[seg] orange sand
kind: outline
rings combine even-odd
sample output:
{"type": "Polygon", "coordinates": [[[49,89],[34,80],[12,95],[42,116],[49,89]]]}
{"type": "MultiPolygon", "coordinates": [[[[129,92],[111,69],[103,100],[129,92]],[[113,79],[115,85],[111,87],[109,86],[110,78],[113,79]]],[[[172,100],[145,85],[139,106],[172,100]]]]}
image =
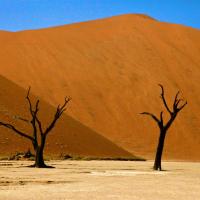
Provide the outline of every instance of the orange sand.
{"type": "MultiPolygon", "coordinates": [[[[158,136],[158,130],[155,124],[150,118],[137,114],[144,111],[154,112],[158,114],[163,107],[159,95],[160,91],[156,84],[161,83],[166,87],[166,93],[169,102],[173,102],[172,98],[179,88],[189,104],[180,114],[167,135],[164,157],[168,159],[191,160],[200,160],[200,114],[200,38],[200,31],[192,28],[160,22],[142,15],[124,15],[116,17],[70,25],[31,31],[23,31],[14,33],[8,32],[0,32],[0,41],[1,45],[0,52],[0,74],[24,88],[31,84],[34,93],[52,105],[56,105],[62,101],[64,96],[69,94],[73,99],[67,112],[72,117],[91,128],[90,133],[98,132],[116,144],[133,153],[149,158],[153,158],[158,136]]],[[[60,133],[60,137],[67,139],[65,133],[60,133]]],[[[24,98],[24,94],[19,94],[20,98],[24,98]]],[[[67,122],[62,130],[67,129],[67,122]]],[[[82,134],[81,128],[78,134],[82,134]]],[[[6,91],[3,95],[8,95],[6,91]]],[[[80,141],[85,139],[81,137],[80,141]]]]}

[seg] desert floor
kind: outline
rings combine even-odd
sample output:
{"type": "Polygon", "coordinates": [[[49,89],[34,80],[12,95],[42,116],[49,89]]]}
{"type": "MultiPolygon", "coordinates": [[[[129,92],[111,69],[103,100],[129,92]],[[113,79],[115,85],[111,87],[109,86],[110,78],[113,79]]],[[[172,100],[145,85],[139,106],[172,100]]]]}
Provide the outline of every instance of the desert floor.
{"type": "Polygon", "coordinates": [[[29,199],[64,199],[91,200],[96,199],[100,200],[113,199],[132,200],[136,199],[155,200],[174,200],[172,199],[183,200],[189,199],[196,200],[200,200],[200,163],[172,162],[163,162],[163,167],[166,171],[158,172],[152,171],[152,162],[150,161],[145,162],[113,161],[51,161],[46,163],[55,167],[52,169],[43,169],[27,168],[26,166],[31,164],[31,162],[25,161],[0,161],[0,199],[4,200],[11,199],[16,200],[29,199]]]}

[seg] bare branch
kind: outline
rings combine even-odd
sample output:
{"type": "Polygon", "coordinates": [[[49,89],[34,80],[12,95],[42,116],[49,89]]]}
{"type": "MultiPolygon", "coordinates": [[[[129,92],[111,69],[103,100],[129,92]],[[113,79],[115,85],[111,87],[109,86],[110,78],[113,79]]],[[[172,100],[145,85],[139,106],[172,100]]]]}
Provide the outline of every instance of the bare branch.
{"type": "Polygon", "coordinates": [[[160,120],[153,114],[148,112],[144,112],[139,114],[147,115],[151,116],[158,124],[160,127],[160,120]]]}
{"type": "Polygon", "coordinates": [[[67,104],[71,99],[71,97],[65,97],[65,101],[62,107],[60,109],[59,107],[60,113],[61,116],[62,114],[66,109],[67,108],[65,108],[67,104]]]}
{"type": "Polygon", "coordinates": [[[180,93],[180,91],[178,91],[175,96],[174,102],[176,103],[177,100],[180,93]]]}
{"type": "Polygon", "coordinates": [[[17,119],[23,121],[27,123],[30,123],[30,120],[27,119],[16,115],[12,117],[15,119],[17,119]]]}
{"type": "Polygon", "coordinates": [[[178,99],[175,104],[175,107],[173,108],[177,108],[180,102],[184,100],[182,99],[178,99]]]}
{"type": "Polygon", "coordinates": [[[172,112],[169,108],[166,101],[164,94],[164,89],[162,85],[161,84],[157,84],[160,86],[161,90],[161,97],[163,101],[165,107],[170,114],[171,116],[172,114],[172,112]]]}
{"type": "Polygon", "coordinates": [[[69,98],[65,97],[65,99],[64,103],[60,108],[60,105],[58,105],[56,112],[54,116],[54,118],[51,123],[46,129],[44,133],[44,135],[46,135],[52,130],[55,125],[57,121],[61,116],[66,109],[67,104],[68,104],[71,99],[72,98],[69,98]]]}
{"type": "Polygon", "coordinates": [[[160,116],[160,124],[163,128],[163,111],[161,111],[160,116]]]}
{"type": "Polygon", "coordinates": [[[30,94],[31,87],[29,85],[26,98],[29,98],[29,94],[30,94]]]}
{"type": "Polygon", "coordinates": [[[39,102],[41,101],[37,100],[35,108],[35,111],[34,111],[37,115],[37,113],[39,110],[39,102]]]}
{"type": "Polygon", "coordinates": [[[0,121],[0,126],[3,126],[7,128],[12,130],[19,135],[28,139],[32,141],[34,141],[34,138],[28,135],[27,135],[14,127],[13,125],[7,123],[1,122],[0,121]]]}
{"type": "Polygon", "coordinates": [[[32,116],[33,114],[32,104],[29,96],[31,88],[30,86],[28,89],[28,90],[26,98],[28,102],[29,106],[29,109],[32,116]]]}
{"type": "Polygon", "coordinates": [[[187,104],[187,100],[181,107],[177,108],[178,110],[178,112],[182,110],[187,104]]]}
{"type": "Polygon", "coordinates": [[[178,104],[178,103],[182,100],[178,99],[178,94],[179,96],[180,91],[178,91],[175,96],[175,97],[173,105],[173,109],[175,112],[178,104]]]}
{"type": "Polygon", "coordinates": [[[175,97],[174,103],[173,106],[174,113],[177,113],[181,110],[187,105],[187,100],[182,106],[178,107],[180,103],[180,102],[185,101],[183,99],[179,99],[178,96],[180,93],[179,91],[178,91],[175,97]]]}
{"type": "Polygon", "coordinates": [[[37,132],[36,121],[36,117],[39,110],[39,100],[37,100],[35,105],[35,109],[34,110],[29,96],[30,94],[31,87],[29,87],[28,90],[26,98],[29,104],[29,110],[32,117],[31,123],[33,128],[33,136],[36,141],[37,141],[37,132]]]}
{"type": "Polygon", "coordinates": [[[41,123],[37,116],[35,117],[37,118],[35,118],[39,128],[41,136],[43,133],[43,131],[41,123]]]}

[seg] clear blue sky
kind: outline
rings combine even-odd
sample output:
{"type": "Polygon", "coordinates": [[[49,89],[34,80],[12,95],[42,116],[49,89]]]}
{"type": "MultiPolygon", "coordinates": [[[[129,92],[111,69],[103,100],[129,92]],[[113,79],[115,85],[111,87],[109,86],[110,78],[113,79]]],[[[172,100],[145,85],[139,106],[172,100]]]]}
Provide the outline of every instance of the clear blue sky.
{"type": "Polygon", "coordinates": [[[143,13],[151,16],[161,21],[176,23],[194,27],[200,29],[200,0],[0,0],[0,29],[14,31],[28,29],[34,29],[65,24],[107,17],[127,13],[143,13]]]}

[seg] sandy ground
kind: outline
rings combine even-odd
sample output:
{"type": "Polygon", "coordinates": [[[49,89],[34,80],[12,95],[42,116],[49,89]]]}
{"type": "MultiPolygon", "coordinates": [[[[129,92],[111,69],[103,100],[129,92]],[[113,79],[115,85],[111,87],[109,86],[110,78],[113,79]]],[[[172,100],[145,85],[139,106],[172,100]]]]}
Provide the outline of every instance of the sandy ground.
{"type": "Polygon", "coordinates": [[[152,171],[152,162],[138,162],[104,161],[51,161],[49,164],[55,167],[54,169],[37,169],[24,167],[31,163],[19,161],[16,162],[0,161],[0,199],[4,200],[9,199],[19,200],[26,199],[66,199],[91,200],[95,199],[102,200],[108,199],[137,200],[143,199],[148,200],[171,200],[175,199],[180,200],[185,200],[189,199],[196,200],[200,200],[200,163],[172,162],[164,162],[163,166],[167,171],[157,172],[152,171]]]}

